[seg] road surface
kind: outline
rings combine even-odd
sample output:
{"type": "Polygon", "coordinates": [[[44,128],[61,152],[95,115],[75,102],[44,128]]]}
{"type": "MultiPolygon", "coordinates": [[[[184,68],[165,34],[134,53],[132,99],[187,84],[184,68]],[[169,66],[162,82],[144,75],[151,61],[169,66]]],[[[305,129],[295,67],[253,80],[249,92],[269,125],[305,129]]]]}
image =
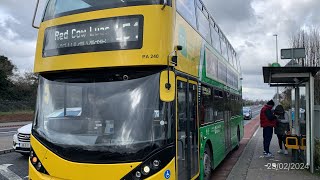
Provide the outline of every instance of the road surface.
{"type": "MultiPolygon", "coordinates": [[[[262,106],[253,106],[251,107],[252,111],[252,118],[253,118],[259,115],[260,113],[260,109],[261,111],[262,106]]],[[[244,120],[244,125],[245,125],[251,121],[252,120],[244,120]]]]}
{"type": "Polygon", "coordinates": [[[27,174],[28,176],[28,158],[24,156],[19,154],[20,153],[11,152],[11,153],[0,155],[0,180],[26,180],[28,179],[27,174]]]}

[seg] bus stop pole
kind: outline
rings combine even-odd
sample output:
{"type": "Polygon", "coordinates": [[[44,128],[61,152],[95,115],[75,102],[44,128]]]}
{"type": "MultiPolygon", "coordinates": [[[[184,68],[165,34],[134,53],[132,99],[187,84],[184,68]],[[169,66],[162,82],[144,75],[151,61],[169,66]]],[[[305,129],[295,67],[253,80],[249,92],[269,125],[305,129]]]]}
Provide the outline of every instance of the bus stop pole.
{"type": "Polygon", "coordinates": [[[311,155],[310,138],[310,123],[311,119],[310,114],[311,111],[310,110],[310,92],[311,92],[310,85],[310,77],[309,80],[306,84],[306,116],[306,155],[306,164],[309,165],[310,165],[311,159],[311,155]]]}
{"type": "Polygon", "coordinates": [[[311,147],[310,154],[310,159],[311,157],[310,166],[310,172],[313,173],[314,173],[314,151],[315,147],[314,140],[314,130],[313,132],[314,124],[314,78],[310,72],[310,75],[310,108],[310,149],[311,147]]]}
{"type": "MultiPolygon", "coordinates": [[[[299,108],[300,95],[299,92],[299,85],[296,85],[295,88],[295,102],[294,119],[294,132],[297,137],[301,136],[300,135],[299,118],[300,113],[299,108]]],[[[293,150],[292,152],[293,160],[294,162],[298,162],[299,158],[299,151],[297,150],[293,150]]]]}
{"type": "Polygon", "coordinates": [[[300,97],[299,90],[299,86],[298,84],[295,88],[295,105],[294,120],[295,133],[298,137],[300,134],[299,120],[300,110],[299,105],[300,97]]]}

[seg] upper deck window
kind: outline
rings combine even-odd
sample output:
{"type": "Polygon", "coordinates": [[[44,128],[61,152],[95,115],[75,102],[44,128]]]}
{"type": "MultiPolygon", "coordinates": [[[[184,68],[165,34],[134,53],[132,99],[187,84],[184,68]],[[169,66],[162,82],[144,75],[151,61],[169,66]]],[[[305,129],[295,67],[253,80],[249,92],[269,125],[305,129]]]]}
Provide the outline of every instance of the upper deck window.
{"type": "Polygon", "coordinates": [[[215,28],[211,25],[210,24],[211,30],[212,44],[215,49],[220,53],[221,53],[221,49],[220,38],[219,34],[216,28],[215,28]]]}
{"type": "Polygon", "coordinates": [[[44,16],[44,21],[58,17],[65,16],[73,14],[81,13],[90,11],[106,9],[110,8],[114,8],[132,6],[143,5],[160,4],[162,0],[49,0],[44,16]]]}
{"type": "Polygon", "coordinates": [[[198,29],[201,35],[211,44],[210,29],[209,23],[208,16],[206,16],[204,15],[208,13],[202,13],[207,11],[202,11],[201,9],[197,8],[198,27],[198,29]]]}
{"type": "Polygon", "coordinates": [[[221,41],[222,39],[221,44],[221,52],[223,53],[221,53],[224,58],[228,61],[229,61],[228,54],[228,50],[226,42],[226,40],[222,34],[221,35],[221,41]]]}
{"type": "Polygon", "coordinates": [[[194,0],[177,0],[176,7],[177,5],[177,10],[184,19],[188,22],[194,27],[196,27],[196,21],[195,8],[195,4],[194,0]]]}

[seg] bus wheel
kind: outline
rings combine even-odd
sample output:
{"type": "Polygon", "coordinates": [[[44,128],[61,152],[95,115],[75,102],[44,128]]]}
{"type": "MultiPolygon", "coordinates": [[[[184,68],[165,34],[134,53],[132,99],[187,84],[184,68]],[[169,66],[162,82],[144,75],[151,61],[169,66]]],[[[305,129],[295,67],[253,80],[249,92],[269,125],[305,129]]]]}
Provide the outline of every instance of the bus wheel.
{"type": "Polygon", "coordinates": [[[212,157],[210,149],[208,145],[209,144],[206,144],[205,149],[203,160],[205,161],[203,161],[204,163],[204,180],[210,180],[211,176],[212,168],[211,163],[212,157]]]}

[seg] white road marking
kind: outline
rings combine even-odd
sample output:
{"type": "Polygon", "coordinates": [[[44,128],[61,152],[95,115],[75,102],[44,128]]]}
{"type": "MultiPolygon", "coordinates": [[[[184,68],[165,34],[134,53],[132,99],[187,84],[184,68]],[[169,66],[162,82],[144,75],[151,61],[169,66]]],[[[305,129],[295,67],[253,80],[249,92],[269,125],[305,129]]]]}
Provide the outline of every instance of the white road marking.
{"type": "Polygon", "coordinates": [[[0,134],[7,134],[12,133],[16,133],[18,131],[9,131],[7,132],[0,132],[0,134]]]}
{"type": "Polygon", "coordinates": [[[259,129],[258,127],[257,129],[253,135],[253,137],[255,137],[259,129]]]}
{"type": "Polygon", "coordinates": [[[21,178],[16,174],[9,169],[7,168],[9,167],[13,165],[14,164],[4,164],[0,165],[0,174],[6,178],[10,180],[22,180],[22,178],[21,178]]]}
{"type": "Polygon", "coordinates": [[[272,158],[268,160],[272,161],[276,161],[275,162],[279,161],[279,160],[272,158]]]}

